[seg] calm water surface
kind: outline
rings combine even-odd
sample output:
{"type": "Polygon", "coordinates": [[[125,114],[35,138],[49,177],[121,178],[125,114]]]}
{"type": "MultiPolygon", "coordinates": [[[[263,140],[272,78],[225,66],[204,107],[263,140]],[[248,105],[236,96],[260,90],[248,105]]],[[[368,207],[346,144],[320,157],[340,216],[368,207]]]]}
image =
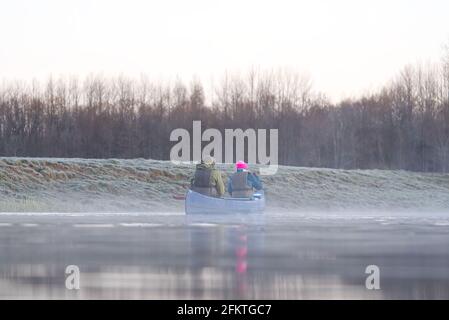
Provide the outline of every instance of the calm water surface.
{"type": "Polygon", "coordinates": [[[268,213],[256,216],[204,216],[188,217],[182,214],[16,214],[0,213],[0,298],[73,299],[319,299],[449,299],[449,214],[413,214],[375,213],[371,214],[323,213],[268,213]],[[380,290],[367,290],[365,286],[365,267],[376,264],[380,269],[380,290]],[[80,290],[67,290],[65,269],[70,264],[80,268],[80,290]]]}

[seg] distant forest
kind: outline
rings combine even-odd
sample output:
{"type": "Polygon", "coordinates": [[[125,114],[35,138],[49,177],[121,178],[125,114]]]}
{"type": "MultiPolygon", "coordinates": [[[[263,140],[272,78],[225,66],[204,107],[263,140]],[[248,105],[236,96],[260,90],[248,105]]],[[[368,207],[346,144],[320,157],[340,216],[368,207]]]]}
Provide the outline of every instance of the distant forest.
{"type": "Polygon", "coordinates": [[[192,129],[192,120],[202,120],[202,129],[217,128],[224,132],[224,128],[279,128],[279,163],[287,165],[354,169],[359,168],[400,169],[429,172],[449,172],[449,54],[447,59],[435,65],[405,67],[397,76],[377,92],[332,104],[324,95],[312,90],[310,81],[298,74],[283,71],[267,72],[250,71],[244,76],[225,76],[220,84],[216,85],[211,96],[206,99],[203,85],[196,80],[187,85],[181,82],[166,84],[150,81],[145,78],[137,81],[121,77],[110,79],[94,75],[82,81],[75,79],[50,79],[45,83],[4,83],[0,90],[0,156],[108,158],[136,158],[169,159],[170,148],[176,143],[169,141],[170,133],[175,128],[192,129]]]}

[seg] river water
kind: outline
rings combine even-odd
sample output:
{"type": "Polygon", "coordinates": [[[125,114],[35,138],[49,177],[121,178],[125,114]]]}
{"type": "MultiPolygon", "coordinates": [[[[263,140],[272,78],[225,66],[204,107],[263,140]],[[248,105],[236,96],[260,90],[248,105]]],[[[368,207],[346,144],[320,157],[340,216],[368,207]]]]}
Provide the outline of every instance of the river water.
{"type": "Polygon", "coordinates": [[[0,213],[0,299],[236,299],[449,299],[449,214],[369,213],[334,213],[292,212],[247,216],[186,216],[180,213],[66,214],[0,213]],[[365,283],[368,276],[365,272],[368,265],[378,266],[380,290],[367,290],[365,283]],[[79,290],[66,289],[66,267],[74,264],[79,270],[79,290]]]}

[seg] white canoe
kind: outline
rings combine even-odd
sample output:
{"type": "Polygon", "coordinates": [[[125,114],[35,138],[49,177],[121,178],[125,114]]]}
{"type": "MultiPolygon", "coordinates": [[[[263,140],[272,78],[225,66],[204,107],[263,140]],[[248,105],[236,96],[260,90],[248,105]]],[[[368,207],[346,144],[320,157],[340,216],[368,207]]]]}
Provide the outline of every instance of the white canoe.
{"type": "Polygon", "coordinates": [[[262,190],[255,193],[253,198],[240,198],[222,197],[224,198],[211,197],[189,190],[187,193],[185,203],[185,208],[186,214],[226,214],[241,213],[245,214],[254,213],[263,213],[265,206],[265,196],[262,190]]]}

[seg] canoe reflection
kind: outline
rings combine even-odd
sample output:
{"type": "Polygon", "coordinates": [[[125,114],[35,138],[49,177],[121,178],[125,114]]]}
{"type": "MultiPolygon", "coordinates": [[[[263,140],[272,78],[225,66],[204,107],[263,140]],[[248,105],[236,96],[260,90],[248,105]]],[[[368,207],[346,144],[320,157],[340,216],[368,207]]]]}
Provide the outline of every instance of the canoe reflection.
{"type": "Polygon", "coordinates": [[[253,216],[202,217],[170,216],[105,216],[38,217],[33,219],[2,216],[0,238],[0,298],[128,299],[333,299],[424,298],[428,299],[449,298],[449,234],[446,229],[432,225],[395,225],[364,219],[359,220],[319,218],[272,217],[261,215],[253,216]],[[365,267],[373,262],[381,267],[381,290],[371,291],[365,288],[365,267]],[[69,265],[78,265],[80,272],[80,290],[67,290],[65,286],[65,268],[69,265]]]}
{"type": "MultiPolygon", "coordinates": [[[[201,283],[203,277],[207,278],[207,274],[216,276],[220,274],[219,278],[222,278],[227,292],[226,296],[237,298],[248,298],[248,269],[251,267],[250,260],[253,257],[260,259],[263,252],[263,242],[264,234],[262,226],[255,232],[248,236],[247,226],[244,224],[237,224],[224,226],[219,224],[215,225],[211,224],[191,223],[189,224],[194,227],[189,229],[191,260],[191,271],[198,279],[201,283]],[[249,256],[252,251],[252,257],[249,256]]],[[[203,296],[208,289],[207,284],[196,292],[198,298],[203,296]]],[[[261,217],[259,220],[263,221],[261,217]]]]}

